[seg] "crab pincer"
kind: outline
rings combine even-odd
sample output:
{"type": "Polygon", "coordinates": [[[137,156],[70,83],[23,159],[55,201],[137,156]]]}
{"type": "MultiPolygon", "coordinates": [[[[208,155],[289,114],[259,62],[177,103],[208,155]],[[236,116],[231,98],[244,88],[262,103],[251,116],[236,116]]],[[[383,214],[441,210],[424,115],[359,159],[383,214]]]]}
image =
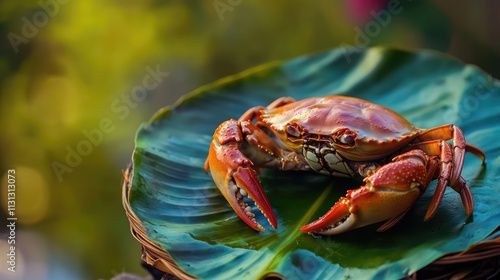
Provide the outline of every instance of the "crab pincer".
{"type": "Polygon", "coordinates": [[[363,179],[366,185],[354,190],[349,190],[346,196],[341,198],[328,212],[317,220],[301,228],[302,232],[317,233],[327,235],[340,233],[382,221],[389,220],[387,224],[382,225],[378,230],[386,230],[395,223],[389,219],[394,218],[399,219],[418,199],[425,190],[436,169],[436,164],[422,150],[413,150],[393,158],[392,162],[379,168],[371,175],[363,179]]]}
{"type": "Polygon", "coordinates": [[[257,222],[251,206],[243,199],[247,197],[254,202],[256,207],[261,211],[273,228],[277,228],[277,222],[276,217],[267,197],[257,177],[257,173],[253,168],[253,162],[244,155],[241,151],[241,147],[244,143],[244,138],[241,131],[240,121],[230,120],[221,124],[217,129],[214,135],[214,139],[210,145],[209,154],[204,167],[206,172],[210,171],[216,185],[239,217],[249,226],[258,231],[265,231],[264,227],[257,222]]]}

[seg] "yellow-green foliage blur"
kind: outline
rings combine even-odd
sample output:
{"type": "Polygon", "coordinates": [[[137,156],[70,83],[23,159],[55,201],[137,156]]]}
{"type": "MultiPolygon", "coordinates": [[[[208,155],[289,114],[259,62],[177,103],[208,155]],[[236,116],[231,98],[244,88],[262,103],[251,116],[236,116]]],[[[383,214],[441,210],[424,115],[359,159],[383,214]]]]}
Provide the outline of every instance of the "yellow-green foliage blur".
{"type": "Polygon", "coordinates": [[[160,108],[173,103],[179,96],[207,83],[259,64],[339,47],[356,47],[360,49],[376,45],[386,45],[409,49],[426,48],[449,53],[469,63],[478,65],[496,78],[500,77],[500,5],[493,1],[411,1],[407,0],[279,1],[212,0],[206,1],[180,1],[152,0],[139,1],[81,0],[37,0],[33,1],[0,1],[0,199],[0,279],[108,279],[122,272],[147,274],[140,266],[140,246],[131,236],[128,223],[121,204],[122,170],[130,160],[136,129],[160,108]],[[11,245],[15,245],[15,272],[7,270],[11,245]],[[16,217],[14,234],[6,225],[8,217],[16,217]],[[15,192],[9,185],[9,170],[15,171],[15,192]]]}

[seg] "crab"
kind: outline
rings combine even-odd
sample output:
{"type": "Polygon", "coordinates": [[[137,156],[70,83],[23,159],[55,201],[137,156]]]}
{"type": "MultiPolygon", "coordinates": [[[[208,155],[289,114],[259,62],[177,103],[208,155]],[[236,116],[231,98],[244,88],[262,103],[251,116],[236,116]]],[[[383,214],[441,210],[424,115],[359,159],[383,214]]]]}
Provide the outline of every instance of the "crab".
{"type": "Polygon", "coordinates": [[[288,97],[279,98],[266,107],[259,106],[250,109],[237,120],[231,119],[220,124],[215,131],[204,167],[205,172],[210,172],[217,187],[242,221],[257,231],[265,231],[264,227],[256,221],[253,209],[247,202],[249,198],[265,217],[274,229],[278,226],[275,214],[258,178],[258,173],[263,167],[285,170],[311,170],[328,175],[346,177],[362,176],[365,185],[353,190],[348,190],[346,195],[338,200],[328,212],[315,221],[301,227],[301,231],[311,234],[333,235],[380,222],[385,222],[376,230],[381,231],[389,229],[402,219],[423,194],[432,180],[438,179],[435,191],[424,218],[425,222],[435,215],[448,185],[459,194],[466,214],[470,216],[473,212],[474,205],[471,191],[461,175],[465,153],[470,152],[485,162],[485,154],[478,148],[467,143],[460,128],[452,123],[428,129],[418,128],[397,113],[385,107],[354,97],[333,95],[331,96],[310,98],[298,101],[288,97]]]}

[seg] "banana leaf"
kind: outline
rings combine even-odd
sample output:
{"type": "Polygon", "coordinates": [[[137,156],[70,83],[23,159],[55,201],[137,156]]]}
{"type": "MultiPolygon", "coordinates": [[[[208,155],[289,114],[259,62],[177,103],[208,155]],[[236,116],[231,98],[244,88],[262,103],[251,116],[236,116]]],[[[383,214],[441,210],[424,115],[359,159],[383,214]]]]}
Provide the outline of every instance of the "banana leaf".
{"type": "Polygon", "coordinates": [[[182,270],[195,277],[203,279],[257,279],[272,275],[280,275],[287,279],[396,279],[407,276],[446,254],[463,250],[491,234],[500,225],[499,186],[500,150],[500,83],[475,66],[465,64],[449,56],[429,51],[412,52],[378,47],[363,50],[341,48],[322,53],[303,56],[288,61],[269,63],[220,80],[199,89],[183,97],[174,105],[161,110],[138,129],[133,156],[132,184],[128,202],[150,238],[169,254],[182,270]],[[449,188],[435,217],[426,223],[423,219],[433,194],[435,181],[402,222],[385,232],[377,232],[377,224],[335,236],[323,237],[301,233],[299,228],[321,216],[348,190],[364,184],[360,179],[341,179],[314,173],[273,170],[264,170],[259,176],[278,219],[279,227],[273,230],[259,214],[256,220],[268,229],[260,233],[251,229],[238,218],[212,181],[210,174],[204,173],[203,166],[215,127],[225,120],[238,117],[252,106],[265,106],[283,95],[299,99],[334,94],[359,97],[393,109],[418,127],[429,128],[452,122],[462,128],[468,142],[483,149],[487,157],[486,165],[470,154],[466,155],[462,176],[466,179],[473,193],[475,209],[471,218],[465,214],[459,195],[449,188]]]}

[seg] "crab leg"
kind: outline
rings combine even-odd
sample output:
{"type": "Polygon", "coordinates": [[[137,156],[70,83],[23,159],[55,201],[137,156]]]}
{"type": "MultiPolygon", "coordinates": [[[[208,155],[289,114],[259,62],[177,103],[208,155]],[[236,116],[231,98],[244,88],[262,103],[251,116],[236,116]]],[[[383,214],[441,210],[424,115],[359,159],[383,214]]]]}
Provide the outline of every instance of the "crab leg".
{"type": "Polygon", "coordinates": [[[429,155],[439,156],[440,160],[440,171],[438,177],[438,183],[434,195],[424,219],[426,221],[432,218],[435,214],[441,202],[445,192],[446,186],[450,185],[457,193],[459,193],[467,215],[471,215],[473,211],[474,205],[471,192],[464,179],[459,174],[459,178],[453,181],[452,175],[452,170],[455,170],[452,152],[450,145],[445,140],[431,140],[433,141],[420,142],[413,146],[423,150],[429,155]]]}
{"type": "Polygon", "coordinates": [[[462,171],[463,163],[466,151],[471,153],[478,157],[484,162],[485,158],[485,153],[478,148],[472,145],[466,143],[465,138],[462,131],[458,126],[451,124],[437,127],[427,130],[421,134],[418,138],[421,141],[425,141],[441,139],[447,140],[450,139],[452,140],[452,172],[450,177],[452,186],[459,184],[461,171],[462,171]]]}
{"type": "Polygon", "coordinates": [[[247,224],[254,229],[260,231],[264,231],[264,228],[257,222],[250,206],[244,202],[245,195],[256,203],[255,204],[266,218],[273,228],[277,228],[277,221],[275,215],[258,179],[256,172],[253,168],[254,163],[241,150],[256,141],[262,146],[267,145],[268,150],[255,150],[261,158],[264,153],[272,154],[277,148],[265,133],[254,126],[249,122],[241,123],[235,120],[230,120],[221,124],[216,130],[214,135],[214,139],[210,145],[209,154],[205,163],[205,172],[210,171],[216,185],[239,217],[247,224]],[[245,138],[242,131],[246,132],[245,138]]]}
{"type": "Polygon", "coordinates": [[[390,219],[395,219],[385,224],[381,230],[385,230],[396,223],[407,210],[414,204],[425,190],[436,169],[434,164],[430,164],[432,168],[428,168],[430,159],[422,150],[411,150],[396,157],[389,163],[377,169],[374,174],[364,178],[366,185],[354,190],[349,190],[346,196],[341,198],[328,212],[317,220],[301,228],[303,232],[310,233],[314,232],[326,235],[338,234],[356,228],[390,219]]]}

